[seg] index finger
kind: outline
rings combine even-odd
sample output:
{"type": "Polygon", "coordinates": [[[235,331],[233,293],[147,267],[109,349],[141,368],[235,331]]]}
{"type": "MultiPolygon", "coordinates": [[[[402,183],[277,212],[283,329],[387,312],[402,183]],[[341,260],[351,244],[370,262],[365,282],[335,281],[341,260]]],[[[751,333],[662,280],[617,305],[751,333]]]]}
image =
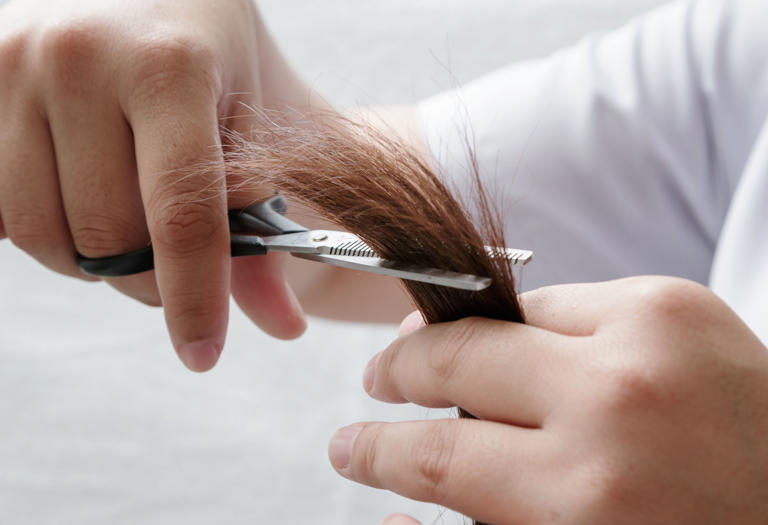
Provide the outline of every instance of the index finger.
{"type": "Polygon", "coordinates": [[[686,288],[693,283],[672,277],[655,276],[636,276],[611,281],[547,286],[521,294],[519,298],[524,313],[526,324],[564,335],[577,336],[593,336],[601,327],[609,324],[617,319],[634,319],[642,306],[658,294],[666,294],[682,283],[686,288]]]}
{"type": "Polygon", "coordinates": [[[230,268],[230,256],[225,175],[219,137],[217,113],[217,94],[197,77],[175,74],[131,99],[128,114],[133,129],[140,186],[154,252],[157,282],[171,339],[178,354],[187,367],[195,371],[206,371],[215,365],[223,347],[228,317],[230,268]],[[194,171],[189,167],[206,165],[206,169],[194,171]]]}
{"type": "Polygon", "coordinates": [[[581,377],[579,348],[584,348],[580,340],[522,324],[479,318],[469,318],[458,321],[433,325],[399,338],[371,361],[371,370],[365,375],[364,386],[369,394],[376,399],[391,402],[411,402],[430,408],[458,406],[480,419],[499,421],[532,428],[545,427],[549,415],[571,394],[574,378],[581,377]]]}
{"type": "Polygon", "coordinates": [[[625,280],[603,282],[567,284],[547,286],[520,294],[519,298],[524,314],[526,324],[564,335],[575,336],[592,336],[603,321],[621,305],[617,298],[623,291],[625,280]]]}

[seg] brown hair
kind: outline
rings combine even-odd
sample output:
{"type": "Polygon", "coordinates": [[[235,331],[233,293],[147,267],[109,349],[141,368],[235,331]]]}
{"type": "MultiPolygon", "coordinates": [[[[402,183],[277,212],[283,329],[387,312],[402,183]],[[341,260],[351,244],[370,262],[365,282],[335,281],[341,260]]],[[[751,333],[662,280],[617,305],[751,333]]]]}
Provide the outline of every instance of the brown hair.
{"type": "MultiPolygon", "coordinates": [[[[490,277],[493,284],[484,291],[474,292],[408,281],[402,283],[427,323],[445,322],[475,316],[522,322],[523,316],[517,297],[511,263],[506,258],[490,256],[484,249],[485,245],[505,247],[501,218],[484,189],[474,159],[471,163],[474,186],[473,204],[478,211],[479,229],[474,226],[466,206],[458,200],[428,165],[407,145],[367,124],[356,123],[337,117],[330,121],[312,117],[298,126],[263,125],[256,128],[248,139],[230,136],[225,154],[228,177],[246,183],[268,184],[291,198],[300,201],[324,217],[361,237],[384,258],[407,263],[490,277]]],[[[462,417],[473,416],[459,409],[462,417]]]]}

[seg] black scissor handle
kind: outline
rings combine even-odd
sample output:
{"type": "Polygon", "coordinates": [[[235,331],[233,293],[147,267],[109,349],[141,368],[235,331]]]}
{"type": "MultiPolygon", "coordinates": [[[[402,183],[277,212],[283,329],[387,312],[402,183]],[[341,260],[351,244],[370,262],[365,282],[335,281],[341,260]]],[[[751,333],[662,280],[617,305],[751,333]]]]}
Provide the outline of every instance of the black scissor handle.
{"type": "Polygon", "coordinates": [[[287,205],[283,196],[279,192],[271,198],[244,208],[229,211],[230,232],[235,233],[248,233],[267,236],[309,231],[305,227],[284,217],[287,210],[287,205]]]}
{"type": "MultiPolygon", "coordinates": [[[[232,210],[228,212],[231,235],[231,257],[267,254],[267,249],[259,235],[268,236],[307,231],[306,228],[284,217],[287,207],[284,197],[279,193],[265,201],[240,209],[232,210]]],[[[124,254],[99,258],[90,258],[77,254],[78,267],[86,274],[105,277],[125,276],[144,272],[154,269],[154,253],[151,245],[144,248],[124,254]]]]}
{"type": "Polygon", "coordinates": [[[105,277],[110,277],[130,275],[147,271],[154,268],[154,259],[152,246],[149,246],[135,251],[120,255],[97,258],[90,258],[77,254],[77,263],[81,271],[90,275],[105,277]]]}

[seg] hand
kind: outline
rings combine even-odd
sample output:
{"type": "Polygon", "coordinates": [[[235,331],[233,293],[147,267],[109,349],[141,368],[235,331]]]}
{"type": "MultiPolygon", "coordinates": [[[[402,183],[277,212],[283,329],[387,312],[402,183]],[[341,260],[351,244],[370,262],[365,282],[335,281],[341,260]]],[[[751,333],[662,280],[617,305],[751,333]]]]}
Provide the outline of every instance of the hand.
{"type": "Polygon", "coordinates": [[[0,13],[0,183],[0,234],[56,272],[88,280],[76,267],[75,251],[91,258],[119,254],[154,243],[156,272],[107,280],[115,288],[148,304],[163,305],[172,342],[188,368],[201,371],[214,366],[224,344],[231,277],[234,297],[256,323],[272,335],[283,338],[297,337],[304,329],[303,313],[283,277],[281,260],[267,257],[236,260],[230,277],[229,239],[226,209],[254,202],[269,194],[231,194],[228,204],[219,133],[219,121],[240,132],[251,126],[244,104],[270,109],[305,107],[313,97],[285,64],[262,25],[251,0],[212,2],[205,0],[76,0],[70,1],[16,0],[4,5],[0,13]],[[183,172],[185,167],[205,161],[214,167],[203,174],[183,172]]]}
{"type": "MultiPolygon", "coordinates": [[[[700,285],[675,279],[647,277],[604,283],[544,288],[521,296],[529,325],[475,318],[415,329],[413,316],[404,321],[401,337],[371,361],[364,378],[365,389],[377,400],[396,403],[409,401],[428,407],[460,406],[480,418],[396,423],[363,423],[341,429],[332,439],[328,453],[339,474],[366,485],[388,489],[411,498],[438,503],[481,521],[498,524],[560,524],[671,523],[764,524],[768,516],[768,350],[724,303],[700,285]]],[[[415,521],[398,515],[386,523],[406,525],[415,521]]]]}

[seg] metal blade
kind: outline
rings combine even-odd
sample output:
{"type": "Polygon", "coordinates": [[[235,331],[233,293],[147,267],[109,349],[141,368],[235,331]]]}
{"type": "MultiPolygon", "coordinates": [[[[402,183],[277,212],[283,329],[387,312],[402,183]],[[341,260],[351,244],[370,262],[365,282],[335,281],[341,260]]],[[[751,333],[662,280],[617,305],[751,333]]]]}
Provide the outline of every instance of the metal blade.
{"type": "Polygon", "coordinates": [[[263,237],[263,241],[269,251],[287,251],[295,253],[312,253],[366,257],[379,257],[376,253],[363,241],[353,234],[346,232],[326,230],[316,230],[273,236],[263,237]]]}
{"type": "MultiPolygon", "coordinates": [[[[348,232],[328,230],[315,230],[279,235],[261,237],[268,251],[286,251],[294,253],[311,253],[338,256],[345,256],[379,258],[378,254],[356,235],[348,232]]],[[[532,259],[533,252],[526,250],[485,246],[486,252],[491,257],[503,257],[515,265],[524,265],[532,259]]]]}
{"type": "Polygon", "coordinates": [[[297,257],[341,267],[369,272],[409,280],[473,291],[480,291],[491,285],[491,278],[468,274],[464,274],[433,268],[428,268],[398,263],[376,257],[362,257],[304,253],[292,253],[297,257]]]}
{"type": "Polygon", "coordinates": [[[363,241],[359,239],[349,241],[340,243],[332,247],[327,253],[331,255],[363,257],[378,257],[378,254],[363,241]]]}
{"type": "Polygon", "coordinates": [[[503,249],[498,247],[486,246],[486,252],[491,258],[500,257],[506,258],[508,260],[514,265],[524,265],[531,261],[533,257],[533,251],[510,248],[503,249]]]}

